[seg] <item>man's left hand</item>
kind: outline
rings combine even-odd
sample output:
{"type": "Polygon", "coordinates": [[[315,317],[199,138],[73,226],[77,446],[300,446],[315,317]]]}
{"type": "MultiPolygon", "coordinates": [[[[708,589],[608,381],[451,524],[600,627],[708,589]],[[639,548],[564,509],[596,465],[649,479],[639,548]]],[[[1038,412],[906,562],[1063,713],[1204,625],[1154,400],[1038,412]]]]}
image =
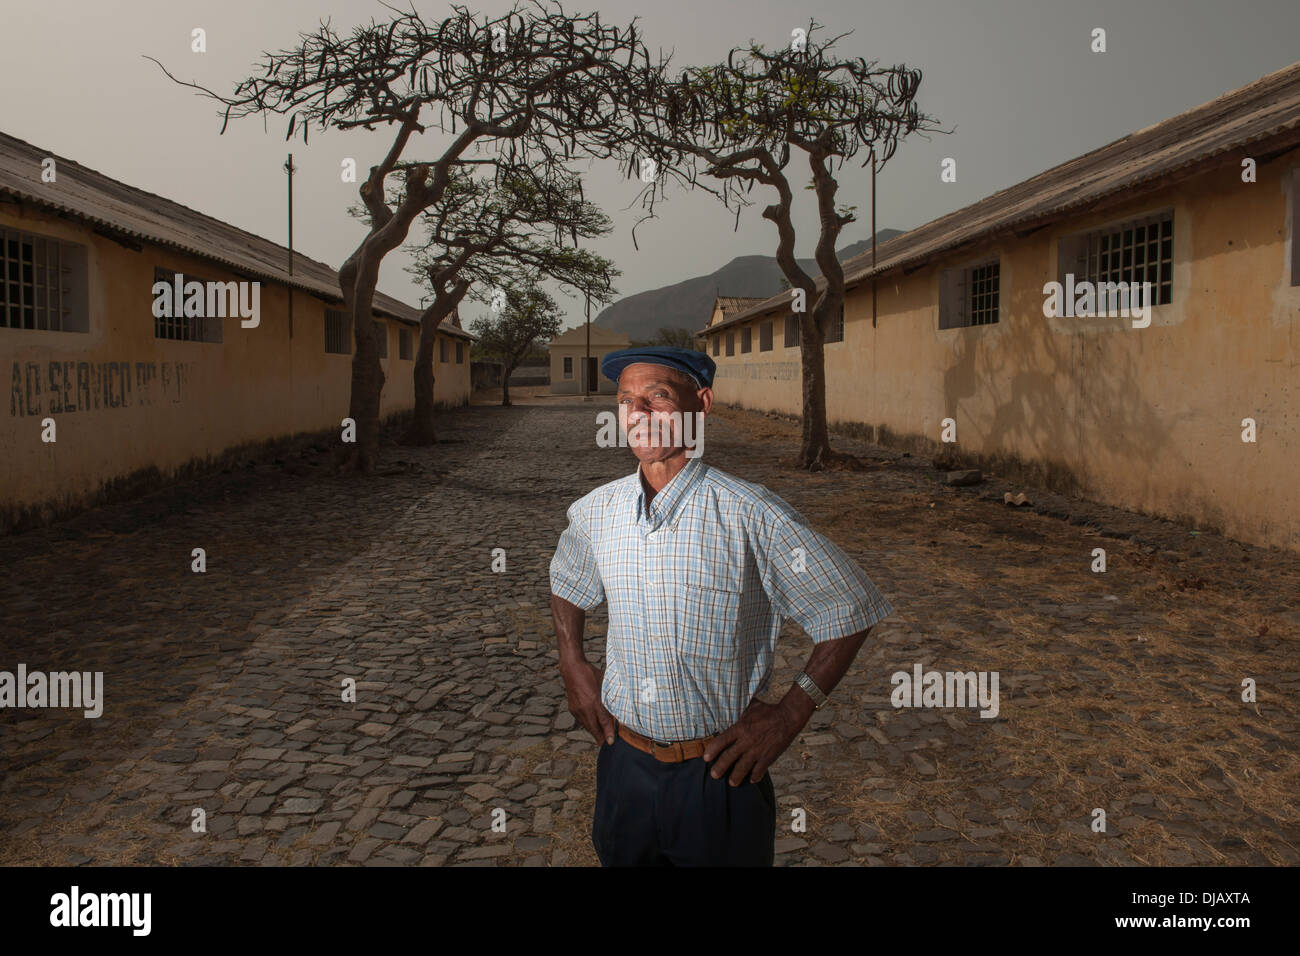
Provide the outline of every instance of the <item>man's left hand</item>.
{"type": "Polygon", "coordinates": [[[733,787],[741,784],[747,775],[755,783],[761,780],[770,766],[788,747],[801,730],[804,722],[789,708],[783,704],[768,704],[756,698],[748,706],[737,723],[720,734],[707,745],[704,754],[705,761],[715,763],[710,772],[715,779],[719,779],[731,769],[729,782],[733,787]]]}

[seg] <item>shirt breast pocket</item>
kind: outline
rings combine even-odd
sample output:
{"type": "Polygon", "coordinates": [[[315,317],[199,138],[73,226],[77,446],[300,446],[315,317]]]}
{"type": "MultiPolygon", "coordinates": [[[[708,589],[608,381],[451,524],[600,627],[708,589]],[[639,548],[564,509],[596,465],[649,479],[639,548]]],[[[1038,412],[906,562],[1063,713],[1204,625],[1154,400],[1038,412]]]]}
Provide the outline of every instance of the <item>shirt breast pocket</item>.
{"type": "Polygon", "coordinates": [[[737,627],[741,598],[740,589],[723,578],[711,578],[704,582],[698,579],[683,582],[677,594],[677,647],[679,654],[688,659],[706,658],[725,663],[733,662],[737,654],[737,627]]]}

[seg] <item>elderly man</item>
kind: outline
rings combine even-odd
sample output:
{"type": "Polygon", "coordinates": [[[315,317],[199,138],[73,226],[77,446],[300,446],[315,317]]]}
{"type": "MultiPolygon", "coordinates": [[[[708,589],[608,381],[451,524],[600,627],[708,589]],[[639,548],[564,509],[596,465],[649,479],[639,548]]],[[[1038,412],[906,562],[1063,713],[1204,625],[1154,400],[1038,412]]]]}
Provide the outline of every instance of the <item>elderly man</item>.
{"type": "Polygon", "coordinates": [[[712,407],[714,362],[702,352],[672,348],[630,348],[606,355],[601,372],[618,383],[619,419],[639,464],[636,473],[598,487],[573,503],[550,568],[551,603],[569,709],[600,745],[592,839],[602,865],[769,865],[773,862],[777,804],[768,768],[784,752],[846,672],[874,623],[892,613],[892,607],[853,560],[809,526],[803,516],[764,486],[735,478],[688,452],[684,415],[702,420],[712,407]],[[794,618],[816,643],[803,671],[777,704],[757,699],[770,682],[775,644],[785,618],[794,618]],[[604,675],[586,660],[583,648],[585,614],[607,598],[610,604],[604,675]]]}

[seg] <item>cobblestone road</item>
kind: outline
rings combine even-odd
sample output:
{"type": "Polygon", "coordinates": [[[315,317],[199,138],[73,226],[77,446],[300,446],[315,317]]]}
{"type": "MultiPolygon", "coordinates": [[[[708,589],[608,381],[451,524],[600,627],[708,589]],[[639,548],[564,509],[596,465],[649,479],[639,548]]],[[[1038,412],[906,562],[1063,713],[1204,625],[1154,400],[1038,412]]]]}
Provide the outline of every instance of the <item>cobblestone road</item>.
{"type": "MultiPolygon", "coordinates": [[[[594,448],[593,404],[553,403],[504,409],[479,405],[447,414],[436,450],[388,449],[386,472],[361,481],[332,475],[323,448],[177,486],[163,493],[0,542],[1,669],[104,671],[106,704],[99,720],[56,710],[0,710],[0,864],[594,864],[589,838],[596,747],[566,711],[549,621],[547,566],[572,499],[636,467],[629,451],[594,448]],[[206,549],[207,573],[190,571],[192,548],[206,549]],[[506,548],[506,573],[492,573],[492,548],[506,548]],[[356,703],[342,701],[347,678],[355,681],[356,703]]],[[[949,488],[930,463],[840,437],[835,444],[871,460],[866,471],[801,474],[790,468],[798,429],[790,422],[724,409],[709,421],[707,460],[774,489],[856,557],[899,611],[879,626],[838,692],[775,766],[779,864],[1300,863],[1297,636],[1300,632],[1300,575],[1294,555],[1251,548],[1167,523],[1036,492],[1032,509],[1003,506],[1004,482],[949,488]],[[917,665],[941,671],[998,671],[1001,699],[996,720],[966,709],[892,708],[890,675],[917,665]],[[1258,682],[1258,704],[1241,702],[1242,679],[1258,682]],[[1107,572],[1091,571],[1095,547],[1107,549],[1107,572]],[[1106,811],[1106,831],[1093,831],[1096,808],[1106,811]],[[802,809],[807,830],[790,829],[802,809]]],[[[772,687],[785,688],[812,645],[789,624],[772,687]]],[[[588,617],[589,656],[598,660],[606,621],[603,607],[588,617]]]]}

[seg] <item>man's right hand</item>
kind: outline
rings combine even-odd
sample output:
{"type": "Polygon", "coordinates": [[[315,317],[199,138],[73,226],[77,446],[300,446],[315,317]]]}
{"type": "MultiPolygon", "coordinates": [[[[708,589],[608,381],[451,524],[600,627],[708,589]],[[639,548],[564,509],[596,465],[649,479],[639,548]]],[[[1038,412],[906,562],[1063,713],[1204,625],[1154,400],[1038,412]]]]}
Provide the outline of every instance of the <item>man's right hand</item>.
{"type": "Polygon", "coordinates": [[[602,672],[586,660],[561,669],[561,675],[565,685],[569,711],[585,729],[589,731],[597,743],[613,744],[617,729],[617,722],[601,703],[602,672]]]}

